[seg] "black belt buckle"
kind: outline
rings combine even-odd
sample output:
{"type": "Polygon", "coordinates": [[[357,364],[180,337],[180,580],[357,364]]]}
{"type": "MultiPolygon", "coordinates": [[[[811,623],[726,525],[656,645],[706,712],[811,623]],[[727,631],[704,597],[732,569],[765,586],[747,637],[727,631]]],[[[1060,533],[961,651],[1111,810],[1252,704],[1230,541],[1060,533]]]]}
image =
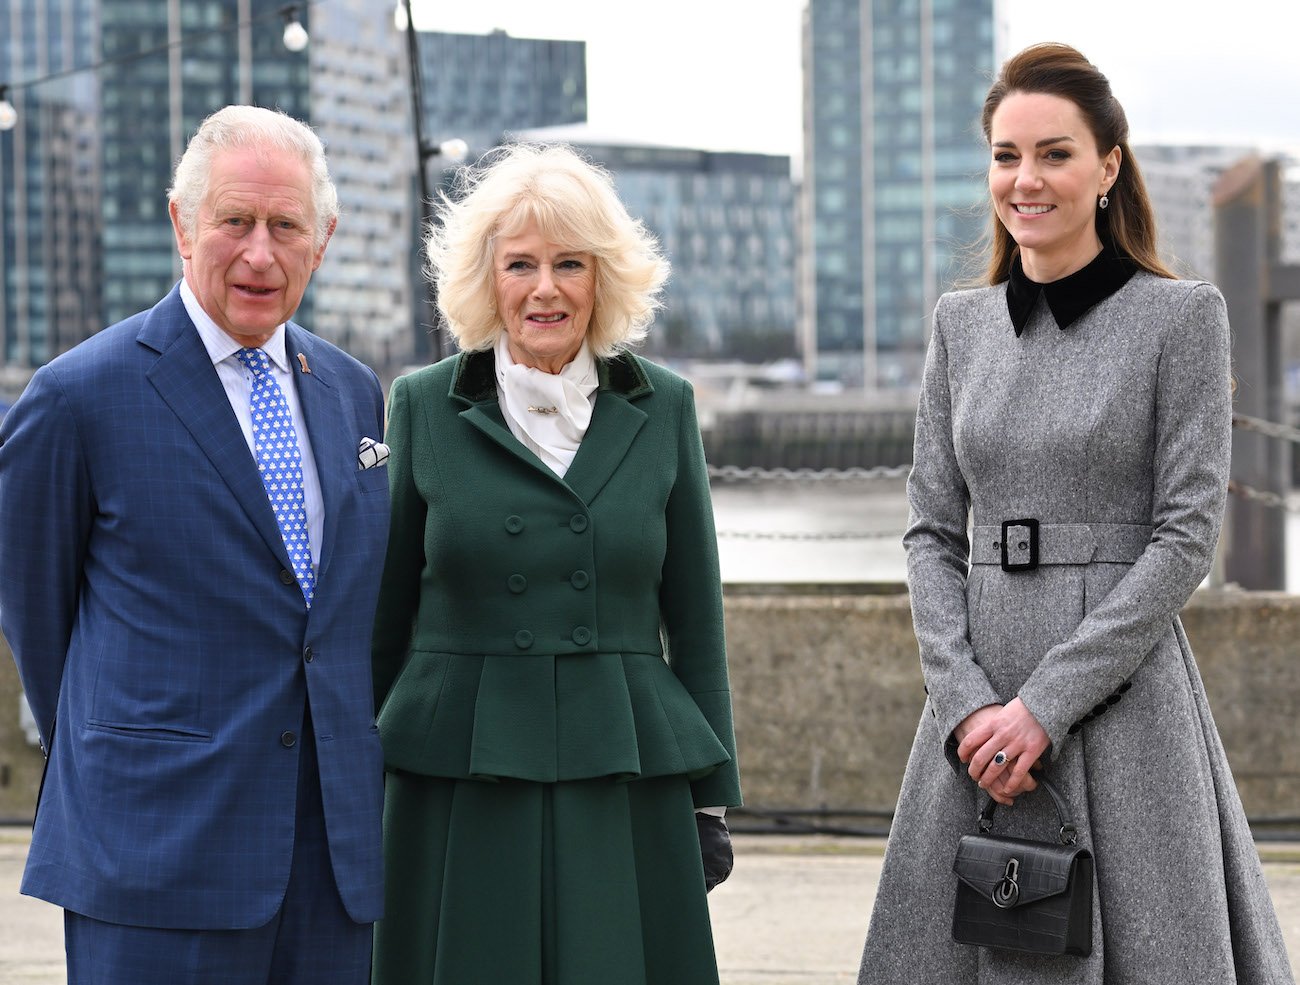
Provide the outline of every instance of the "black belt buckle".
{"type": "Polygon", "coordinates": [[[1006,572],[1035,570],[1039,563],[1039,522],[1032,518],[1003,521],[1001,525],[1001,568],[1006,572]],[[1011,528],[1022,528],[1028,531],[1027,539],[1022,538],[1017,540],[1017,552],[1028,551],[1028,560],[1011,561],[1008,552],[1011,528]]]}

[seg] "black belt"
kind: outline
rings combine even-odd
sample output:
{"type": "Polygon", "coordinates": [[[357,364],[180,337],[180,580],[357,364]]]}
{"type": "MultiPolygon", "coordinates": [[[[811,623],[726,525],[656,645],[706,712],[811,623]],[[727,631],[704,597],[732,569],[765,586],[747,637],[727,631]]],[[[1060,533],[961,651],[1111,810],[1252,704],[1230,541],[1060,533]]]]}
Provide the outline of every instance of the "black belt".
{"type": "Polygon", "coordinates": [[[1150,543],[1153,527],[1145,524],[1077,523],[1043,523],[1031,518],[1004,521],[1000,526],[978,525],[974,527],[971,543],[971,564],[997,564],[1007,571],[1028,571],[1043,565],[1079,565],[1097,562],[1134,563],[1150,543]]]}

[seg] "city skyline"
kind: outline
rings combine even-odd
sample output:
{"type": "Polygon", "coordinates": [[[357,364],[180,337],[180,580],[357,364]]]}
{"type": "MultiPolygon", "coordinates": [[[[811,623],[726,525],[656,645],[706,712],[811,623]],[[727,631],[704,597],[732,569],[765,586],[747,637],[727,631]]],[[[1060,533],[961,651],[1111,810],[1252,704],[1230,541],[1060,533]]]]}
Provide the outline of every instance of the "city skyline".
{"type": "MultiPolygon", "coordinates": [[[[413,0],[417,25],[424,29],[483,33],[497,27],[515,35],[587,40],[591,128],[658,143],[800,156],[802,143],[799,29],[806,0],[769,0],[760,18],[744,0],[661,0],[653,17],[638,16],[634,8],[580,0],[558,7],[508,0],[467,7],[413,0]],[[688,63],[699,73],[677,70],[688,63]]],[[[1075,45],[1108,75],[1129,116],[1134,142],[1212,142],[1259,146],[1266,150],[1300,148],[1300,104],[1275,98],[1278,94],[1300,90],[1300,64],[1291,51],[1300,30],[1300,8],[1262,0],[1239,0],[1229,9],[1212,0],[1185,0],[1172,15],[1167,5],[1098,0],[1087,6],[1039,0],[996,0],[1001,24],[999,59],[1037,41],[1058,40],[1075,45]]]]}

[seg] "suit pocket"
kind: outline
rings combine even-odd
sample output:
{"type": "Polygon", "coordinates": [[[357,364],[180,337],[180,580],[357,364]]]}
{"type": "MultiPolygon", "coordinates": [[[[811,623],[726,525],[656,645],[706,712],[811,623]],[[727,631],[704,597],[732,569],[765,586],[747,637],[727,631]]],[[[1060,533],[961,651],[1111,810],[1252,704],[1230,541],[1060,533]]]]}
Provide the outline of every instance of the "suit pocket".
{"type": "Polygon", "coordinates": [[[358,485],[362,492],[369,493],[387,493],[389,489],[388,469],[385,464],[367,469],[358,469],[357,473],[358,479],[358,485]]]}
{"type": "Polygon", "coordinates": [[[91,719],[86,722],[86,729],[113,734],[135,739],[177,742],[210,742],[213,734],[209,731],[180,726],[109,722],[97,719],[91,719]]]}

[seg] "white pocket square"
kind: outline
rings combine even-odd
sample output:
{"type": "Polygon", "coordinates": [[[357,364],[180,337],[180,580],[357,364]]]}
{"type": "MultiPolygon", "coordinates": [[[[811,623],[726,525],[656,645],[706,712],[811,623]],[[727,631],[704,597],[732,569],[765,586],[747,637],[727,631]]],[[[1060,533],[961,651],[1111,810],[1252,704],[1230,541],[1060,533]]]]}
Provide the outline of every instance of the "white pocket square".
{"type": "Polygon", "coordinates": [[[376,441],[368,437],[363,437],[359,443],[358,456],[358,466],[361,471],[385,464],[389,456],[390,451],[387,445],[376,441]]]}

